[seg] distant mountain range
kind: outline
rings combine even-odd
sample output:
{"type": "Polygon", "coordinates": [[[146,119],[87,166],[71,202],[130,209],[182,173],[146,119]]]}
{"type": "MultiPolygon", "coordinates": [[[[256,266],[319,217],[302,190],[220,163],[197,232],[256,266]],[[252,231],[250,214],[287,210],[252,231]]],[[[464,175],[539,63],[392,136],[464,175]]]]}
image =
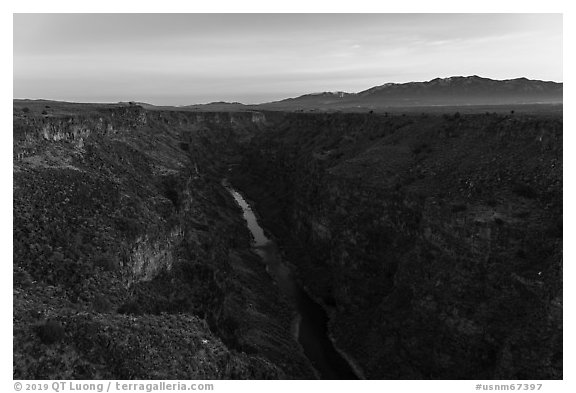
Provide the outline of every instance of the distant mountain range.
{"type": "Polygon", "coordinates": [[[459,76],[444,78],[437,78],[426,82],[388,83],[356,93],[338,92],[327,92],[308,94],[293,98],[256,105],[244,105],[240,103],[228,103],[222,102],[181,107],[182,109],[203,110],[248,110],[252,109],[269,110],[338,110],[369,109],[380,110],[388,108],[399,108],[445,106],[500,105],[543,104],[559,104],[563,102],[563,84],[559,83],[521,78],[506,80],[495,80],[474,75],[465,77],[459,76]]]}
{"type": "Polygon", "coordinates": [[[446,78],[437,78],[426,82],[388,83],[356,93],[338,92],[328,92],[314,93],[263,104],[247,105],[237,102],[216,102],[183,106],[157,106],[139,102],[130,104],[140,105],[148,109],[206,111],[237,111],[260,110],[301,111],[365,111],[369,110],[382,111],[397,108],[405,108],[459,106],[486,106],[540,104],[561,104],[563,100],[563,83],[535,80],[524,78],[504,80],[496,80],[475,76],[457,76],[446,78]]]}
{"type": "Polygon", "coordinates": [[[416,82],[400,84],[387,84],[369,89],[356,95],[358,101],[390,104],[431,105],[445,105],[462,104],[466,105],[507,104],[562,103],[563,87],[561,83],[539,81],[522,78],[507,80],[494,80],[475,76],[465,77],[437,78],[427,82],[416,82]]]}

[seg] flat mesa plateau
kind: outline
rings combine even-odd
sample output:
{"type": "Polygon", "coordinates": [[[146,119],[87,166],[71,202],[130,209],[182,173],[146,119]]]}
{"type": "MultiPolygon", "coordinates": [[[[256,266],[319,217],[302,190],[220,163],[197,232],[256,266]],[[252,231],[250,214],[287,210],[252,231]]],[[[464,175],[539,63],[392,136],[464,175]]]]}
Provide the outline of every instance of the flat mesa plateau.
{"type": "MultiPolygon", "coordinates": [[[[259,105],[159,107],[136,103],[80,104],[40,100],[13,100],[13,378],[19,379],[563,379],[562,285],[563,193],[563,132],[562,103],[499,104],[379,106],[408,87],[377,87],[354,95],[314,95],[259,105]]],[[[436,80],[413,86],[419,93],[444,90],[447,80],[436,80]]],[[[482,78],[470,77],[450,84],[500,86],[482,78]]],[[[507,92],[532,82],[520,79],[507,82],[507,92]]],[[[559,88],[551,84],[550,100],[555,99],[559,88]]]]}

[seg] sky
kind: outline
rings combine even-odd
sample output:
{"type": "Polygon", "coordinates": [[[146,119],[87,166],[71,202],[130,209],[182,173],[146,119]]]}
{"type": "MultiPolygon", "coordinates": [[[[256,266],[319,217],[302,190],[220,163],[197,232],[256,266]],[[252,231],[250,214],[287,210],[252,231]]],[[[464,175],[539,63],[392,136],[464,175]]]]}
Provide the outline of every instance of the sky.
{"type": "Polygon", "coordinates": [[[389,82],[425,81],[439,77],[476,75],[496,79],[527,78],[562,82],[562,14],[376,14],[13,14],[13,76],[14,98],[47,99],[81,102],[106,102],[135,101],[163,105],[185,105],[218,101],[260,103],[322,91],[339,91],[356,92],[389,82]]]}

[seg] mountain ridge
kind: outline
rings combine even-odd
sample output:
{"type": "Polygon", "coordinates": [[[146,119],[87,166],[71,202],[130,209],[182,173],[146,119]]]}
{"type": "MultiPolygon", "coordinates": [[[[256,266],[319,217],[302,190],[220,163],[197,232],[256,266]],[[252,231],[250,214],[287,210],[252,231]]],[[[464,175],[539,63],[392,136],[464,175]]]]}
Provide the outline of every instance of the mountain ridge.
{"type": "Polygon", "coordinates": [[[245,104],[238,102],[217,101],[206,103],[175,106],[155,105],[141,102],[119,103],[126,105],[139,105],[147,109],[162,109],[202,111],[240,111],[263,110],[300,111],[308,110],[317,111],[383,110],[397,108],[404,108],[450,106],[483,106],[542,104],[563,104],[563,82],[537,80],[524,77],[499,80],[472,75],[470,76],[454,76],[443,78],[438,77],[428,81],[399,83],[389,82],[354,93],[339,91],[309,93],[295,97],[290,97],[279,100],[257,104],[245,104]]]}
{"type": "Polygon", "coordinates": [[[369,110],[382,110],[388,108],[469,105],[512,105],[535,104],[558,104],[563,102],[563,82],[558,82],[537,80],[524,77],[499,80],[473,75],[469,76],[454,76],[443,78],[435,78],[428,81],[399,83],[389,82],[354,93],[341,91],[308,93],[303,95],[265,103],[250,105],[223,102],[187,105],[185,108],[194,110],[223,109],[227,106],[230,110],[285,110],[289,111],[302,110],[355,110],[359,108],[369,110]]]}

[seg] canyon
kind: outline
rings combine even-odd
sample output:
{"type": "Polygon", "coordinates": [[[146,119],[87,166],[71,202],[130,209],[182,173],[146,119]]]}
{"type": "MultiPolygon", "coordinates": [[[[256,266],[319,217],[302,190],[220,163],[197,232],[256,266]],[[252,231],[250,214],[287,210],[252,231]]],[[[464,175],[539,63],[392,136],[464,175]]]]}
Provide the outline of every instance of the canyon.
{"type": "Polygon", "coordinates": [[[135,104],[100,105],[15,100],[13,116],[14,286],[14,379],[311,379],[316,378],[419,379],[562,379],[562,115],[556,107],[493,112],[468,108],[466,113],[450,108],[372,113],[305,113],[263,110],[217,112],[145,108],[135,104]],[[243,216],[248,208],[239,204],[230,187],[252,208],[265,237],[274,244],[273,253],[290,271],[291,281],[323,316],[318,323],[346,371],[322,372],[295,330],[301,309],[269,271],[243,216]]]}

